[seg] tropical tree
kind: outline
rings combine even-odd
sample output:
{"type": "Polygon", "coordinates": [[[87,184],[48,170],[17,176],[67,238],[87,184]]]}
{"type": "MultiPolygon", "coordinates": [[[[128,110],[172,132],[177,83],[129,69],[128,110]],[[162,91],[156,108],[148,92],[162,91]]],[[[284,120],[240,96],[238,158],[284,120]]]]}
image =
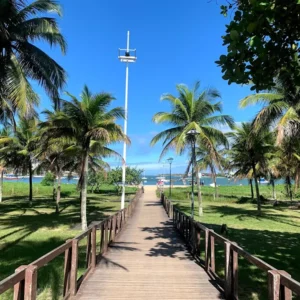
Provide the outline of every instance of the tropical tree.
{"type": "MultiPolygon", "coordinates": [[[[217,145],[213,140],[213,147],[207,148],[201,144],[197,144],[195,148],[195,170],[194,170],[196,177],[197,186],[198,194],[198,198],[199,216],[203,216],[203,209],[201,189],[200,179],[199,172],[209,170],[214,184],[214,198],[218,197],[218,191],[216,182],[217,170],[223,168],[225,161],[223,154],[221,150],[222,145],[217,145]]],[[[190,168],[192,165],[192,158],[188,164],[185,174],[186,177],[189,172],[190,168]]]]}
{"type": "Polygon", "coordinates": [[[188,133],[192,130],[196,130],[197,134],[197,143],[211,149],[214,146],[213,141],[223,144],[227,144],[227,139],[224,133],[215,127],[218,125],[227,125],[233,128],[234,124],[233,117],[226,115],[218,115],[222,110],[222,103],[214,101],[220,97],[220,93],[214,89],[207,89],[199,92],[200,82],[196,82],[194,88],[190,90],[186,85],[180,84],[176,86],[178,97],[168,94],[162,95],[161,100],[168,101],[171,105],[171,112],[159,112],[154,115],[153,121],[158,124],[170,124],[172,127],[162,131],[153,137],[150,145],[155,145],[158,141],[163,141],[163,149],[160,156],[160,160],[170,149],[175,149],[177,154],[181,154],[192,144],[194,137],[188,133]]]}
{"type": "Polygon", "coordinates": [[[261,209],[261,202],[259,190],[258,177],[262,174],[267,172],[267,164],[271,157],[271,155],[274,151],[274,134],[266,128],[258,131],[254,131],[251,123],[242,123],[241,127],[236,127],[235,131],[231,133],[228,133],[228,135],[231,139],[232,147],[231,145],[232,153],[231,151],[232,167],[235,168],[239,168],[238,171],[243,174],[248,174],[252,168],[252,174],[255,184],[256,193],[257,201],[257,208],[260,215],[261,209]]]}
{"type": "Polygon", "coordinates": [[[73,144],[70,144],[62,138],[57,138],[49,141],[46,139],[42,139],[40,142],[40,146],[38,150],[38,154],[35,156],[40,160],[39,169],[49,170],[56,179],[56,188],[53,184],[53,196],[56,192],[56,213],[59,213],[59,209],[61,194],[61,181],[63,174],[63,170],[68,170],[73,167],[78,159],[75,152],[73,148],[73,144]]]}
{"type": "Polygon", "coordinates": [[[110,93],[104,93],[92,94],[86,85],[82,92],[80,100],[68,93],[67,94],[71,99],[71,101],[63,101],[61,112],[52,113],[46,111],[47,121],[40,126],[43,128],[47,127],[47,134],[49,138],[56,138],[63,137],[75,142],[75,146],[80,152],[80,177],[79,182],[81,205],[81,216],[82,228],[84,231],[87,227],[86,204],[87,196],[87,187],[89,163],[89,158],[91,154],[103,157],[114,155],[119,157],[119,154],[107,147],[110,144],[122,141],[130,142],[123,132],[121,127],[115,123],[118,118],[124,118],[124,110],[119,107],[108,110],[109,106],[114,99],[110,93]]]}
{"type": "MultiPolygon", "coordinates": [[[[161,100],[168,101],[171,105],[171,112],[159,112],[154,115],[153,120],[155,123],[162,124],[166,123],[173,126],[152,137],[151,146],[161,141],[163,142],[163,149],[160,156],[160,160],[170,149],[175,149],[177,154],[182,154],[185,150],[190,149],[192,154],[192,145],[196,138],[198,146],[209,150],[211,156],[215,151],[215,143],[227,145],[227,140],[226,135],[220,130],[215,127],[219,125],[227,125],[232,128],[234,124],[232,117],[225,115],[219,115],[222,111],[222,104],[220,101],[216,102],[216,99],[220,98],[220,93],[214,89],[207,89],[199,92],[200,82],[196,82],[194,88],[190,90],[186,85],[180,84],[176,86],[178,97],[168,94],[162,95],[161,100]],[[196,137],[190,134],[192,130],[196,132],[196,137]]],[[[202,199],[199,183],[198,185],[198,196],[200,215],[202,214],[202,199]]]]}
{"type": "Polygon", "coordinates": [[[243,108],[253,105],[262,105],[262,107],[255,117],[253,123],[254,129],[258,130],[261,128],[268,127],[277,130],[277,144],[282,141],[283,137],[287,135],[296,137],[300,137],[300,88],[294,85],[291,79],[289,80],[277,80],[277,84],[273,89],[268,92],[249,95],[240,101],[240,107],[243,108]]]}
{"type": "Polygon", "coordinates": [[[17,111],[23,116],[32,117],[32,109],[38,100],[38,96],[33,90],[30,84],[31,80],[37,81],[45,90],[53,100],[56,108],[60,108],[59,91],[65,83],[66,75],[64,69],[43,51],[35,45],[35,42],[43,41],[52,47],[58,45],[64,55],[66,48],[66,43],[61,33],[55,18],[48,16],[48,14],[53,13],[61,16],[61,8],[55,0],[38,0],[28,3],[24,0],[15,0],[13,1],[5,0],[0,2],[0,97],[2,114],[9,112],[10,117],[17,111]]]}
{"type": "Polygon", "coordinates": [[[32,177],[33,179],[33,165],[35,161],[35,153],[39,139],[38,130],[38,121],[35,117],[31,119],[20,119],[16,130],[13,134],[0,136],[0,160],[6,161],[7,165],[14,168],[16,173],[20,172],[24,173],[29,172],[29,199],[30,205],[32,204],[33,194],[32,177]]]}

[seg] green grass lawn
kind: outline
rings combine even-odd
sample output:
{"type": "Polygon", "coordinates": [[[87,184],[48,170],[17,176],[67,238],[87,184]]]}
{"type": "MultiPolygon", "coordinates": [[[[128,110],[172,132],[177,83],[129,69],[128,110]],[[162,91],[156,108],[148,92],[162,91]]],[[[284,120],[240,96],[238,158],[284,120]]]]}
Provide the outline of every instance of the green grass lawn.
{"type": "MultiPolygon", "coordinates": [[[[219,195],[224,197],[225,198],[229,198],[234,197],[232,198],[241,197],[250,197],[251,193],[250,186],[246,185],[242,186],[220,186],[218,187],[218,191],[219,195]]],[[[286,195],[285,191],[285,187],[283,184],[279,184],[275,186],[276,198],[279,200],[290,200],[286,195]]],[[[272,197],[272,188],[270,185],[264,184],[259,185],[260,193],[264,198],[271,199],[272,197]]],[[[214,191],[214,188],[206,185],[201,187],[203,195],[213,195],[214,191]]],[[[300,199],[300,191],[295,193],[294,192],[293,199],[296,199],[294,200],[300,199]]],[[[254,194],[255,192],[255,188],[253,184],[254,194]]],[[[169,191],[166,188],[167,194],[167,196],[169,191]]]]}
{"type": "MultiPolygon", "coordinates": [[[[230,187],[223,188],[222,193],[227,192],[227,197],[226,195],[214,200],[212,196],[204,195],[203,197],[204,215],[200,218],[198,214],[198,210],[197,195],[195,198],[195,209],[196,219],[208,227],[219,233],[221,224],[227,224],[229,231],[228,239],[236,242],[246,250],[272,265],[277,269],[284,270],[291,274],[294,279],[300,281],[300,209],[292,209],[287,205],[274,207],[268,202],[264,203],[262,207],[262,215],[258,217],[255,203],[249,198],[245,197],[241,198],[234,195],[236,194],[240,195],[239,187],[234,187],[230,192],[230,187]]],[[[240,299],[267,299],[267,274],[261,271],[243,259],[239,259],[239,266],[240,299]]],[[[183,212],[190,213],[190,201],[188,198],[188,192],[191,188],[175,188],[172,192],[172,199],[183,212]]],[[[223,245],[216,245],[216,262],[218,274],[222,277],[224,276],[224,250],[223,245]]]]}
{"type": "MultiPolygon", "coordinates": [[[[52,187],[43,186],[40,184],[34,184],[34,198],[32,207],[29,206],[28,197],[28,184],[24,183],[5,183],[3,188],[4,194],[4,198],[2,203],[0,203],[0,280],[13,273],[15,269],[21,265],[26,265],[62,244],[68,239],[73,237],[80,232],[80,208],[79,195],[75,185],[69,184],[62,185],[62,196],[59,216],[55,211],[55,203],[52,198],[52,187]]],[[[52,262],[38,271],[38,277],[39,299],[60,299],[64,257],[61,255],[52,262]]],[[[120,209],[120,197],[116,192],[115,188],[111,186],[102,186],[100,192],[96,194],[89,194],[87,212],[89,222],[95,220],[99,221],[120,209]]],[[[83,272],[84,268],[85,250],[85,239],[80,244],[79,274],[83,272]]],[[[127,188],[126,200],[132,199],[135,193],[135,188],[127,188]]],[[[10,291],[0,296],[0,299],[12,299],[12,292],[10,291]]]]}

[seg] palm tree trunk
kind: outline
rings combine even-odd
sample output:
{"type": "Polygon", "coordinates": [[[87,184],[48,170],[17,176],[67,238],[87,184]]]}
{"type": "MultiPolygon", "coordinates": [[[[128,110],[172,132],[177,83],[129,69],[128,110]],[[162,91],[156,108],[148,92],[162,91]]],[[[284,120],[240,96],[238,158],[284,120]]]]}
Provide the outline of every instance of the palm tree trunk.
{"type": "Polygon", "coordinates": [[[261,201],[260,196],[259,187],[257,179],[256,171],[254,162],[252,166],[253,171],[253,175],[255,183],[256,192],[257,202],[257,206],[258,212],[260,215],[261,211],[261,201]]]}
{"type": "Polygon", "coordinates": [[[272,197],[275,201],[276,199],[275,186],[275,182],[273,177],[271,177],[271,180],[270,180],[272,188],[272,197]]]}
{"type": "Polygon", "coordinates": [[[3,181],[4,173],[4,169],[1,169],[1,173],[0,184],[0,202],[2,202],[3,194],[3,181]]]}
{"type": "Polygon", "coordinates": [[[214,174],[214,178],[215,192],[215,198],[218,198],[218,188],[216,182],[216,174],[214,174]]]}
{"type": "Polygon", "coordinates": [[[254,198],[253,183],[253,179],[251,178],[250,177],[249,182],[251,190],[251,197],[253,201],[254,198]]]}
{"type": "Polygon", "coordinates": [[[82,230],[86,230],[87,226],[87,210],[86,212],[87,204],[87,186],[88,166],[88,151],[86,151],[83,158],[82,178],[81,195],[81,220],[82,230]]]}
{"type": "Polygon", "coordinates": [[[295,187],[294,189],[295,193],[296,193],[299,187],[300,176],[299,175],[300,170],[298,166],[296,169],[295,180],[295,187]]]}
{"type": "Polygon", "coordinates": [[[33,184],[32,179],[33,175],[32,166],[31,160],[29,160],[28,169],[29,167],[29,200],[30,206],[32,205],[33,195],[33,184]]]}
{"type": "Polygon", "coordinates": [[[198,212],[199,216],[202,216],[203,214],[202,197],[201,192],[201,188],[199,174],[199,170],[197,170],[196,175],[197,184],[198,196],[198,212]]]}
{"type": "Polygon", "coordinates": [[[57,176],[57,186],[56,201],[56,213],[59,214],[59,206],[61,195],[61,170],[59,169],[57,176]]]}
{"type": "Polygon", "coordinates": [[[288,196],[289,196],[291,201],[293,200],[292,189],[291,177],[288,175],[286,178],[287,188],[288,196]]]}

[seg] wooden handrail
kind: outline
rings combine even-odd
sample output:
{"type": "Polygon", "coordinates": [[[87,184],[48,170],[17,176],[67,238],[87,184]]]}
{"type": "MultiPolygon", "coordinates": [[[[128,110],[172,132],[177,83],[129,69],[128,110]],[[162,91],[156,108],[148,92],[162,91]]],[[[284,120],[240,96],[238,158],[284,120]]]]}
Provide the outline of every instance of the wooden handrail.
{"type": "Polygon", "coordinates": [[[23,270],[19,271],[16,272],[16,273],[9,276],[1,281],[0,282],[0,294],[4,293],[6,291],[11,288],[18,283],[24,280],[25,280],[25,267],[23,270]]]}
{"type": "Polygon", "coordinates": [[[192,254],[200,259],[200,239],[201,233],[205,233],[205,242],[204,246],[205,256],[204,266],[206,271],[217,276],[215,272],[215,241],[223,243],[225,252],[225,278],[223,286],[226,299],[238,299],[238,257],[239,255],[246,259],[247,261],[262,270],[267,272],[268,280],[269,299],[274,300],[284,299],[287,300],[292,300],[292,292],[296,295],[300,296],[300,283],[291,278],[290,274],[284,271],[278,270],[269,264],[246,251],[241,247],[235,243],[214,232],[214,231],[195,221],[188,215],[181,211],[169,200],[161,193],[161,202],[168,216],[172,216],[174,227],[179,231],[190,247],[192,254]]]}
{"type": "Polygon", "coordinates": [[[99,259],[107,250],[109,244],[113,241],[123,228],[127,220],[132,214],[137,203],[143,192],[141,188],[129,203],[127,207],[119,211],[103,220],[92,225],[86,230],[70,240],[34,261],[26,266],[20,266],[15,273],[6,278],[0,282],[0,295],[9,289],[14,287],[14,300],[22,300],[26,299],[35,300],[37,295],[37,274],[38,270],[63,253],[65,254],[64,263],[63,299],[76,295],[78,288],[82,282],[96,266],[98,256],[99,259]],[[86,267],[85,271],[81,277],[77,279],[78,263],[78,252],[79,242],[87,236],[86,257],[86,267]],[[100,249],[96,247],[96,240],[97,230],[100,230],[100,249]]]}

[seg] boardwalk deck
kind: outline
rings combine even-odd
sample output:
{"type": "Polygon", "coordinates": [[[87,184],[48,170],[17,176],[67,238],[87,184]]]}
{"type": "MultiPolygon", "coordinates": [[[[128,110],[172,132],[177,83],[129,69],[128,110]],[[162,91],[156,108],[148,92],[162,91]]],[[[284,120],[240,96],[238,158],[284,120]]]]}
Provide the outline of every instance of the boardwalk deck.
{"type": "Polygon", "coordinates": [[[200,299],[223,299],[222,295],[206,273],[191,257],[178,234],[173,228],[172,223],[168,218],[155,194],[155,188],[145,187],[145,193],[139,203],[133,216],[128,222],[125,229],[111,246],[105,256],[92,274],[82,284],[75,298],[79,300],[110,299],[200,299]]]}

